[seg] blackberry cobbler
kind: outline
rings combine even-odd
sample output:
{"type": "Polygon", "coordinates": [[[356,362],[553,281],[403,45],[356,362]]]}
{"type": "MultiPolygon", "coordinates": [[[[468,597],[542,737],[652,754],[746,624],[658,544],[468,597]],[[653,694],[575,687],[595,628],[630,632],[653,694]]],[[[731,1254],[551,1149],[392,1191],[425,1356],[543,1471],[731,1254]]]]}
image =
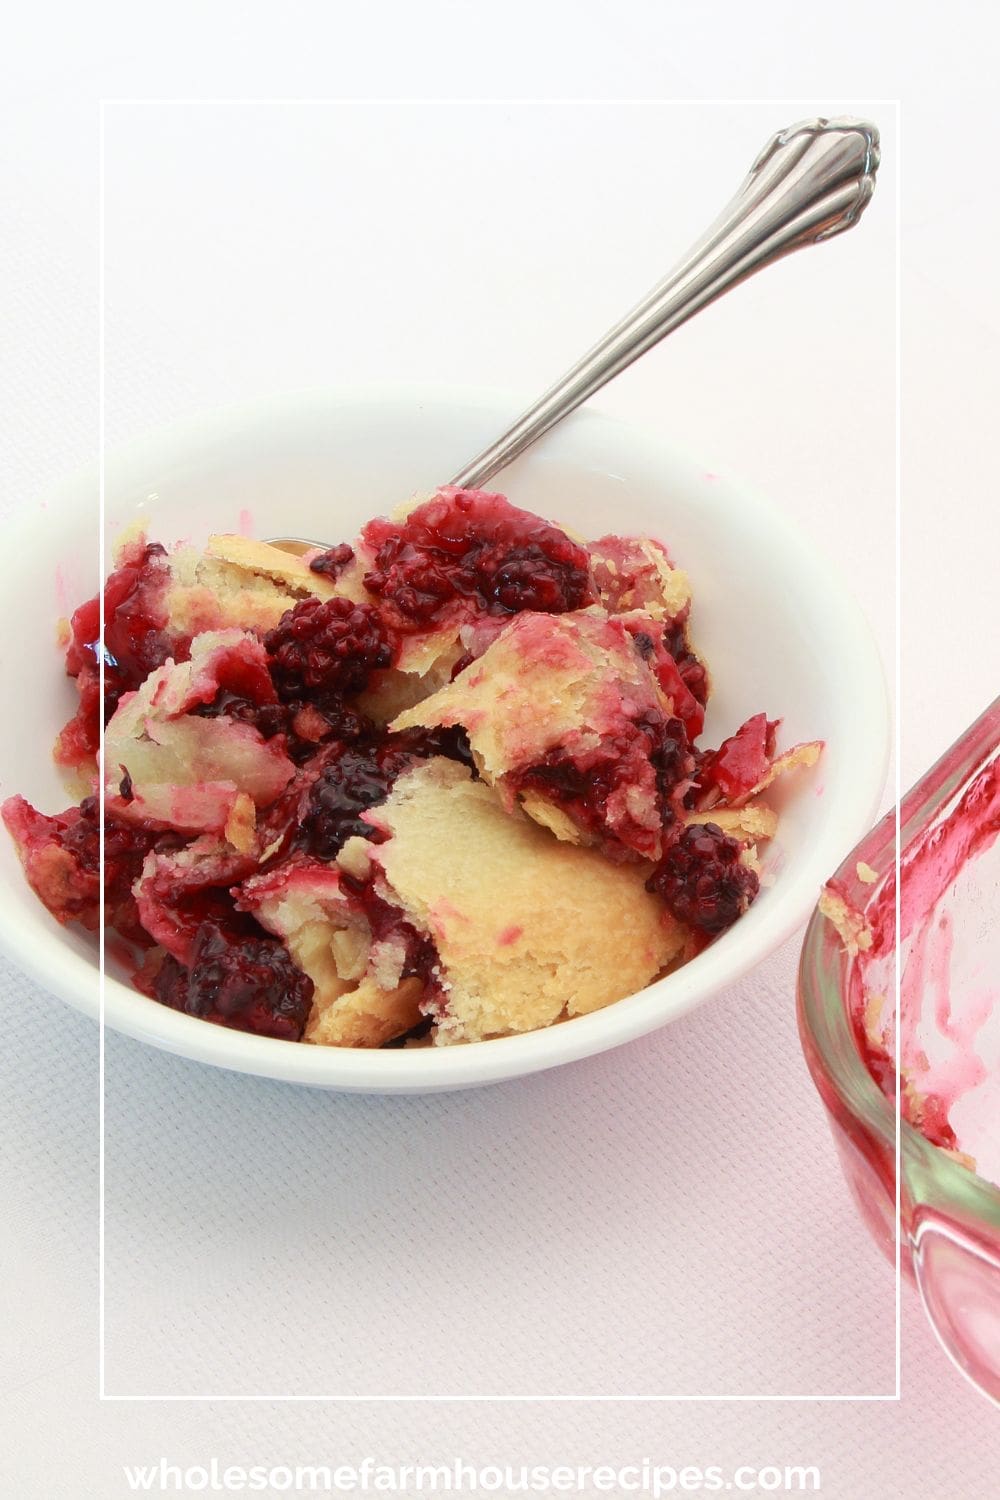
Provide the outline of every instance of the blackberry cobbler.
{"type": "Polygon", "coordinates": [[[100,816],[96,765],[104,729],[104,922],[127,944],[138,990],[168,1006],[227,1027],[317,1045],[371,1047],[472,1041],[535,1029],[618,1001],[692,956],[741,917],[759,893],[758,846],[774,834],[777,816],[760,796],[779,773],[817,760],[818,742],[778,754],[775,723],[759,713],[715,750],[699,746],[711,679],[689,636],[690,584],[657,540],[611,536],[586,544],[493,493],[447,488],[388,519],[371,520],[354,542],[301,558],[241,536],[214,535],[203,551],[126,539],[103,596],[82,606],[67,627],[66,665],[78,688],[78,711],[56,740],[56,761],[91,780],[90,795],[66,812],[47,817],[16,796],[2,808],[31,885],[56,919],[95,929],[100,921],[100,816]]]}

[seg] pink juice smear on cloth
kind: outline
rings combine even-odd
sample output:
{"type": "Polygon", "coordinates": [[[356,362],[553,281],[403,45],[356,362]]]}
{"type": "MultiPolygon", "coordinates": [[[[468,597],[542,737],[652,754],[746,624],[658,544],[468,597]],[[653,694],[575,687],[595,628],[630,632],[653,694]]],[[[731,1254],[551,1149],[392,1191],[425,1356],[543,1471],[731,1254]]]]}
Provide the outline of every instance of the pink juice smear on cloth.
{"type": "MultiPolygon", "coordinates": [[[[937,823],[904,850],[901,863],[899,955],[900,959],[899,1066],[902,1116],[936,1146],[961,1156],[982,1177],[1000,1186],[1000,795],[1000,759],[995,759],[972,781],[937,823]]],[[[865,911],[851,1000],[853,1017],[870,1070],[887,1094],[894,1096],[896,1068],[895,984],[896,980],[895,877],[888,879],[865,911]]]]}

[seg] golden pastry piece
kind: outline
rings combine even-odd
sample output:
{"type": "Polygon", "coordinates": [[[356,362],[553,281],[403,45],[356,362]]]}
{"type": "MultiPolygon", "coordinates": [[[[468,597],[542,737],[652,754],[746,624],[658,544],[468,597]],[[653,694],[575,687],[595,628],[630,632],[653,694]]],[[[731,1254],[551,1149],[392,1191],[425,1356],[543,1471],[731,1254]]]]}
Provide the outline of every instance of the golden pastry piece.
{"type": "Polygon", "coordinates": [[[438,1042],[467,1041],[535,1029],[563,1018],[594,1011],[641,989],[681,953],[685,932],[644,888],[648,867],[613,865],[595,851],[559,841],[528,819],[505,812],[494,792],[458,764],[438,758],[400,776],[388,800],[368,815],[387,841],[370,846],[368,859],[411,922],[431,935],[439,957],[444,999],[436,1006],[438,1042]]]}

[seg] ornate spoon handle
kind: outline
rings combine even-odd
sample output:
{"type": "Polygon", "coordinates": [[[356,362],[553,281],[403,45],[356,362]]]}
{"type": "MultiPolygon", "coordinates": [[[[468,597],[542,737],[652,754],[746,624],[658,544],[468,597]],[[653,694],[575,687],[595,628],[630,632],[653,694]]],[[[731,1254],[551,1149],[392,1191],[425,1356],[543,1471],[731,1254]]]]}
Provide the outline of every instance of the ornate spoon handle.
{"type": "Polygon", "coordinates": [[[692,315],[759,270],[800,247],[823,241],[855,224],[872,195],[879,161],[879,136],[875,125],[850,118],[806,120],[775,135],[761,151],[733,200],[677,267],[501,436],[460,471],[451,482],[462,487],[480,487],[571,411],[692,315]]]}

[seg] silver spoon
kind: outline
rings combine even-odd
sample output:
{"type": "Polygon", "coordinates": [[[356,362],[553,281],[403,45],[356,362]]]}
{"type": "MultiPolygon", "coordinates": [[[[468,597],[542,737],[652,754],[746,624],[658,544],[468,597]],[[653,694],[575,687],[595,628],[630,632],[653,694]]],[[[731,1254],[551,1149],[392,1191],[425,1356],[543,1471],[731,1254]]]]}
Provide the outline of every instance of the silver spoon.
{"type": "MultiPolygon", "coordinates": [[[[806,120],[774,135],[761,151],[736,195],[713,224],[674,269],[500,437],[462,468],[449,483],[463,487],[481,487],[563,418],[674,329],[754,273],[796,249],[825,240],[855,225],[872,195],[880,159],[878,130],[873,124],[851,117],[806,120]]],[[[271,538],[271,544],[297,554],[329,544],[302,538],[271,538]]]]}

